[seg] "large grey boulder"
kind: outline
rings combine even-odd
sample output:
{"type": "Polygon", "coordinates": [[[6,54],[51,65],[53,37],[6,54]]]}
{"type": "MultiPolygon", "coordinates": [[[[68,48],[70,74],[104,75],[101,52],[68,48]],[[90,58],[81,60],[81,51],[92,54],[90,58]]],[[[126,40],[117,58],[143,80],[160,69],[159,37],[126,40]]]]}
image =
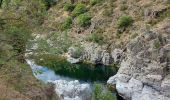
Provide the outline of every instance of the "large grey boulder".
{"type": "Polygon", "coordinates": [[[72,64],[76,64],[81,62],[80,58],[67,57],[67,61],[71,63],[72,64]]]}
{"type": "Polygon", "coordinates": [[[60,80],[56,80],[56,81],[51,82],[54,83],[56,88],[55,89],[56,93],[59,95],[62,100],[91,100],[92,98],[92,91],[90,85],[85,83],[81,83],[77,80],[73,81],[60,80]]]}

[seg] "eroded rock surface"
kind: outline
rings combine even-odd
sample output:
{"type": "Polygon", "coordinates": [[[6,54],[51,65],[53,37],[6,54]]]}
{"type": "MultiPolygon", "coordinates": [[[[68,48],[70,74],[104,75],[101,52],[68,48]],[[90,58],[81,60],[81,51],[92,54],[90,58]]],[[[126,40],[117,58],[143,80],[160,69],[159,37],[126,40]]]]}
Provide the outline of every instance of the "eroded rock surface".
{"type": "MultiPolygon", "coordinates": [[[[127,47],[126,56],[120,63],[120,68],[117,74],[108,80],[108,84],[112,85],[116,85],[116,88],[119,94],[123,97],[128,100],[170,100],[170,65],[169,58],[170,58],[169,54],[170,50],[169,45],[170,44],[169,40],[169,36],[166,35],[168,34],[159,34],[155,32],[149,31],[139,36],[135,39],[128,43],[127,47]]],[[[111,55],[115,55],[114,53],[111,55]]]]}
{"type": "Polygon", "coordinates": [[[91,100],[92,96],[92,92],[91,88],[89,84],[84,84],[86,83],[81,84],[78,80],[72,81],[61,80],[58,80],[51,82],[54,83],[56,88],[55,90],[58,95],[59,95],[62,100],[91,100]]]}

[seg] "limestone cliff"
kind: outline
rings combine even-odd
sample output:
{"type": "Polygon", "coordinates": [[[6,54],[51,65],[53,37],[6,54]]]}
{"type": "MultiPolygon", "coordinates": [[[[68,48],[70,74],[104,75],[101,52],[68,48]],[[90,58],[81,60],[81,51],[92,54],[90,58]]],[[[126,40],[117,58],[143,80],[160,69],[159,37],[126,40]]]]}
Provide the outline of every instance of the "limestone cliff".
{"type": "Polygon", "coordinates": [[[170,46],[170,42],[169,25],[170,24],[166,25],[162,28],[156,29],[152,31],[147,31],[143,33],[143,34],[132,40],[127,44],[126,48],[126,52],[124,52],[126,56],[124,58],[120,63],[120,68],[117,74],[108,80],[108,84],[112,85],[116,85],[116,88],[119,94],[128,100],[169,100],[170,98],[170,46]]]}

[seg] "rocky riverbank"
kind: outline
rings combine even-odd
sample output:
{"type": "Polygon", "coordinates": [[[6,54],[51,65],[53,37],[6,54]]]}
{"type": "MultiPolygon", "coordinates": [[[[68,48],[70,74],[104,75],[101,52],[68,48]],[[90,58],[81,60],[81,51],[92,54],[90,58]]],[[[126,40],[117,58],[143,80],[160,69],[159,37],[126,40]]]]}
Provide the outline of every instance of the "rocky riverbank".
{"type": "Polygon", "coordinates": [[[52,83],[54,85],[55,91],[47,91],[50,92],[54,92],[58,95],[59,99],[60,100],[91,100],[92,98],[92,89],[89,83],[81,82],[78,80],[71,78],[56,74],[55,73],[54,71],[42,66],[37,65],[31,60],[27,60],[27,62],[30,66],[32,70],[35,77],[40,80],[45,82],[46,83],[52,83]]]}
{"type": "Polygon", "coordinates": [[[169,63],[170,55],[170,35],[161,33],[163,34],[158,33],[159,31],[153,32],[155,31],[149,31],[131,41],[126,47],[126,52],[124,52],[126,56],[124,58],[120,63],[120,68],[117,74],[108,80],[108,84],[112,85],[116,85],[116,88],[119,94],[123,97],[128,100],[170,100],[170,61],[169,63]]]}
{"type": "Polygon", "coordinates": [[[116,88],[119,94],[123,97],[128,100],[136,100],[140,98],[140,100],[169,100],[170,98],[170,61],[169,63],[170,55],[170,35],[168,34],[169,30],[166,25],[165,28],[154,30],[146,30],[140,35],[134,39],[133,39],[125,46],[123,50],[118,48],[115,48],[110,51],[104,46],[100,46],[92,43],[90,44],[83,44],[84,50],[82,54],[79,58],[74,58],[76,53],[75,49],[71,47],[68,52],[68,61],[72,63],[77,63],[83,61],[88,61],[91,63],[95,64],[99,64],[110,65],[114,63],[118,64],[120,68],[117,74],[108,80],[108,84],[115,86],[116,84],[116,88]]]}

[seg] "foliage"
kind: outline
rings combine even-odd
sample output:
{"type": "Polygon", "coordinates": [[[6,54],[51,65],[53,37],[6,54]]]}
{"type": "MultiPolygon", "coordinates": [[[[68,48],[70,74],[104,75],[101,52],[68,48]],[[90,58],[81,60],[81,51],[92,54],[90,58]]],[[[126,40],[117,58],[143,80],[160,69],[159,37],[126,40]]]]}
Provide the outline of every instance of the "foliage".
{"type": "Polygon", "coordinates": [[[101,2],[102,1],[104,0],[90,0],[90,4],[93,5],[95,5],[101,2]]]}
{"type": "MultiPolygon", "coordinates": [[[[44,51],[44,53],[49,51],[51,49],[49,44],[48,43],[46,39],[39,39],[36,41],[38,48],[37,52],[38,51],[41,51],[42,54],[44,51]]],[[[34,44],[33,43],[33,45],[34,45],[34,44]]]]}
{"type": "Polygon", "coordinates": [[[45,89],[45,85],[36,80],[34,76],[32,74],[30,67],[26,64],[25,59],[26,45],[30,38],[31,38],[31,34],[33,29],[32,24],[32,20],[37,20],[36,18],[40,19],[39,15],[40,15],[45,11],[44,8],[40,8],[38,7],[43,7],[44,4],[39,0],[3,0],[2,8],[0,10],[0,28],[1,26],[0,33],[0,74],[1,78],[0,80],[0,84],[3,83],[2,87],[6,87],[5,88],[4,94],[8,94],[0,97],[0,98],[9,99],[15,99],[10,97],[12,97],[13,96],[8,96],[13,93],[17,94],[19,98],[23,99],[28,98],[33,99],[42,97],[46,97],[47,93],[45,89]],[[30,95],[34,92],[32,91],[37,91],[37,93],[34,93],[34,96],[30,95]],[[31,87],[32,89],[33,90],[29,91],[28,91],[31,87]]]}
{"type": "Polygon", "coordinates": [[[53,33],[52,37],[51,37],[48,39],[52,42],[51,45],[53,45],[53,48],[56,48],[55,51],[56,54],[61,54],[67,52],[68,48],[70,47],[72,43],[71,39],[68,34],[67,32],[59,33],[60,32],[56,33],[53,33]]]}
{"type": "Polygon", "coordinates": [[[48,10],[52,5],[56,4],[56,0],[43,0],[48,10]]]}
{"type": "Polygon", "coordinates": [[[165,11],[166,12],[161,13],[160,17],[163,19],[167,17],[170,18],[170,8],[165,11]]]}
{"type": "Polygon", "coordinates": [[[122,16],[118,19],[118,23],[117,24],[119,28],[125,28],[132,24],[133,20],[130,16],[122,16]]]}
{"type": "Polygon", "coordinates": [[[3,0],[3,2],[2,6],[3,12],[5,14],[1,14],[4,16],[8,18],[8,17],[12,17],[13,19],[17,19],[17,17],[19,21],[19,17],[21,21],[25,21],[24,23],[30,24],[30,25],[34,26],[34,27],[43,23],[43,20],[46,14],[46,9],[45,5],[42,0],[3,0]],[[23,8],[24,6],[24,10],[23,8]]]}
{"type": "Polygon", "coordinates": [[[71,17],[67,17],[67,19],[66,17],[63,23],[62,22],[61,29],[63,30],[70,29],[72,24],[72,18],[71,17]]]}
{"type": "Polygon", "coordinates": [[[67,11],[71,12],[72,11],[74,10],[75,6],[73,4],[67,3],[64,5],[64,10],[67,11]]]}
{"type": "Polygon", "coordinates": [[[7,26],[4,31],[7,35],[11,42],[10,45],[12,45],[13,49],[13,52],[14,50],[17,54],[21,54],[20,55],[17,59],[22,62],[24,60],[23,55],[24,57],[25,48],[26,48],[25,46],[28,40],[31,36],[31,33],[29,29],[28,31],[28,28],[21,26],[7,26]]]}
{"type": "Polygon", "coordinates": [[[84,48],[79,44],[75,45],[73,47],[75,50],[74,58],[75,56],[75,58],[79,58],[82,54],[84,50],[84,48]]]}
{"type": "Polygon", "coordinates": [[[155,49],[159,49],[161,47],[161,43],[159,39],[158,39],[154,41],[153,45],[155,49]]]}
{"type": "Polygon", "coordinates": [[[104,36],[103,38],[102,34],[96,33],[92,33],[87,39],[88,41],[100,44],[103,44],[104,43],[103,39],[104,41],[104,36]]]}
{"type": "Polygon", "coordinates": [[[72,13],[72,14],[74,17],[79,16],[79,15],[84,13],[88,11],[87,10],[86,5],[79,3],[81,4],[77,4],[72,13]]]}
{"type": "Polygon", "coordinates": [[[115,97],[112,93],[102,86],[102,84],[95,84],[94,87],[93,93],[94,97],[93,95],[94,99],[95,100],[116,100],[116,95],[115,97]]]}
{"type": "Polygon", "coordinates": [[[84,27],[89,26],[91,23],[91,18],[92,18],[89,14],[85,13],[80,15],[77,17],[77,22],[79,26],[84,27]]]}

